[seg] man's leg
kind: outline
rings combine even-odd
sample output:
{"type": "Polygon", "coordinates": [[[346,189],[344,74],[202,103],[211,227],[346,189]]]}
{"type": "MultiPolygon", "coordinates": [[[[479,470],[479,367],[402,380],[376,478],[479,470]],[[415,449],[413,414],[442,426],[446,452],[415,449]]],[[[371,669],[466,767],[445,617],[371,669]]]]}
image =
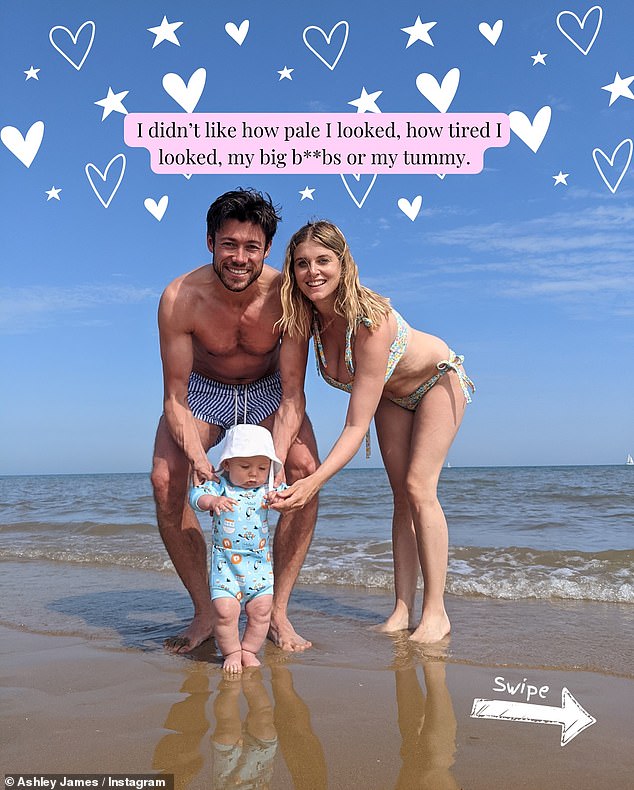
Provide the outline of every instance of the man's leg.
{"type": "MultiPolygon", "coordinates": [[[[288,618],[287,609],[290,596],[311,543],[317,516],[318,498],[316,497],[300,510],[280,516],[275,532],[273,547],[274,594],[269,637],[278,647],[290,651],[303,651],[312,644],[296,633],[288,618]]],[[[319,465],[319,461],[316,442],[310,422],[306,416],[297,438],[288,453],[285,470],[288,484],[312,474],[319,465]]]]}
{"type": "MultiPolygon", "coordinates": [[[[211,636],[213,625],[207,566],[207,548],[197,517],[187,502],[190,468],[189,461],[170,435],[164,417],[160,419],[156,437],[151,478],[153,487],[160,535],[177,572],[190,595],[194,606],[194,618],[186,630],[173,639],[167,640],[166,647],[175,652],[189,652],[211,636]]],[[[217,426],[205,424],[197,420],[203,446],[207,448],[212,445],[220,430],[217,426]]]]}

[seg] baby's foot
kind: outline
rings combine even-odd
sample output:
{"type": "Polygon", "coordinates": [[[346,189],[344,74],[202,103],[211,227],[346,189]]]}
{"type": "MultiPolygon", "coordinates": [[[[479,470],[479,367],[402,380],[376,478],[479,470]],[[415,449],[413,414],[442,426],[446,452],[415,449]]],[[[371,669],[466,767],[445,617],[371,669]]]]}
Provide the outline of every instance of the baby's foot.
{"type": "Polygon", "coordinates": [[[224,656],[223,668],[224,672],[234,675],[242,672],[242,650],[238,650],[224,656]]]}
{"type": "Polygon", "coordinates": [[[242,649],[242,667],[256,667],[261,666],[261,664],[254,652],[242,649]]]}

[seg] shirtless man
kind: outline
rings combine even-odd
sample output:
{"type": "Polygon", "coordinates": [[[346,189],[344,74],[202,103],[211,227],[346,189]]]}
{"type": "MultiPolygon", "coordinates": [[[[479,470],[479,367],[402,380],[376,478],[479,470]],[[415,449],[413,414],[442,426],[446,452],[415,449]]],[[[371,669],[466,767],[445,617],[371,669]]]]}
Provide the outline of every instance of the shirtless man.
{"type": "MultiPolygon", "coordinates": [[[[239,190],[222,195],[211,205],[207,217],[207,242],[213,262],[177,278],[164,290],[159,307],[159,332],[164,381],[164,411],[157,430],[151,479],[153,486],[160,534],[176,570],[192,598],[195,618],[183,633],[165,643],[173,652],[189,652],[210,637],[213,629],[207,562],[207,547],[197,518],[187,501],[190,476],[195,485],[215,476],[206,452],[223,438],[226,429],[237,422],[257,423],[272,429],[281,396],[279,364],[280,334],[273,326],[281,316],[279,272],[264,264],[279,218],[270,200],[251,190],[239,190]]],[[[281,516],[274,537],[274,598],[269,638],[284,650],[304,650],[311,644],[296,633],[287,617],[287,603],[309,547],[316,519],[316,499],[299,512],[281,516]]],[[[280,459],[284,462],[288,484],[313,472],[319,464],[316,444],[310,423],[305,420],[293,445],[280,459]]]]}

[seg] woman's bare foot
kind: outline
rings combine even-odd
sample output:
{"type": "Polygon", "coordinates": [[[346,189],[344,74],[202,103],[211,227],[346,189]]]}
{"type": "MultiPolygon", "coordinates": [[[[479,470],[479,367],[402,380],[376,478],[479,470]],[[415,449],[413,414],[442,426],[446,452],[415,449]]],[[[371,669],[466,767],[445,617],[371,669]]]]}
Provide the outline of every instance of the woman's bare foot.
{"type": "Polygon", "coordinates": [[[226,673],[233,675],[242,673],[242,650],[237,650],[224,656],[223,669],[226,673]]]}
{"type": "Polygon", "coordinates": [[[188,653],[200,645],[211,637],[213,633],[213,621],[211,613],[205,615],[201,614],[195,615],[189,626],[180,635],[166,639],[163,646],[171,653],[188,653]]]}
{"type": "Polygon", "coordinates": [[[299,635],[293,627],[287,617],[272,618],[267,638],[272,641],[275,645],[283,650],[291,652],[301,652],[311,647],[312,643],[299,635]]]}
{"type": "Polygon", "coordinates": [[[393,633],[405,630],[409,628],[409,622],[410,614],[408,609],[402,602],[397,602],[393,611],[386,621],[371,627],[371,630],[382,633],[393,633]]]}
{"type": "Polygon", "coordinates": [[[246,650],[242,649],[241,653],[242,655],[242,667],[256,667],[261,666],[261,663],[253,652],[246,650]]]}
{"type": "Polygon", "coordinates": [[[414,631],[409,638],[413,641],[422,644],[433,644],[439,642],[447,636],[450,632],[450,622],[447,615],[444,611],[441,615],[428,615],[424,614],[419,625],[414,631]]]}

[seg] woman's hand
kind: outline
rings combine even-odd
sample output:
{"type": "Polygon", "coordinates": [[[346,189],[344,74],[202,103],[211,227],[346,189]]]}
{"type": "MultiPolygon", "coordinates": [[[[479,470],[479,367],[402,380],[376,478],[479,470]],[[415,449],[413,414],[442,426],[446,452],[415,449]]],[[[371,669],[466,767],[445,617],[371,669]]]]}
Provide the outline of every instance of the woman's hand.
{"type": "Polygon", "coordinates": [[[288,512],[304,507],[307,503],[313,499],[322,486],[316,480],[314,475],[310,475],[305,478],[299,480],[287,489],[277,492],[274,501],[269,504],[270,508],[283,513],[288,512]]]}

